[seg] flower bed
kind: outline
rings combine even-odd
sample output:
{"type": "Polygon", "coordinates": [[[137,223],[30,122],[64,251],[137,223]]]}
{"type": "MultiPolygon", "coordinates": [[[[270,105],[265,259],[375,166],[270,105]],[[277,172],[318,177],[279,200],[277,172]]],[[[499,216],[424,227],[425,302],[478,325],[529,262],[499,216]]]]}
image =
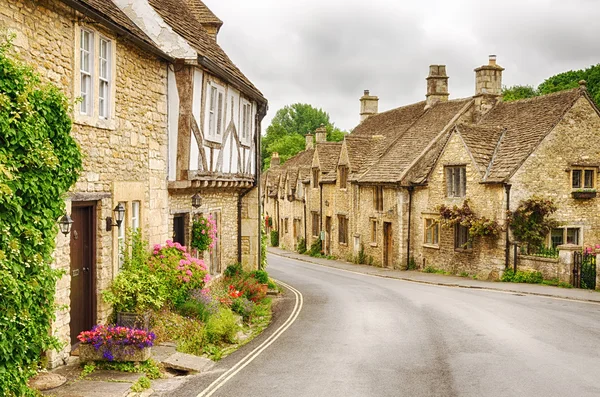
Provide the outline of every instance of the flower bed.
{"type": "Polygon", "coordinates": [[[80,348],[80,359],[82,362],[89,361],[104,360],[111,361],[144,361],[150,358],[150,350],[155,339],[154,333],[139,329],[117,326],[96,325],[89,331],[83,331],[78,335],[78,339],[81,343],[80,348]]]}

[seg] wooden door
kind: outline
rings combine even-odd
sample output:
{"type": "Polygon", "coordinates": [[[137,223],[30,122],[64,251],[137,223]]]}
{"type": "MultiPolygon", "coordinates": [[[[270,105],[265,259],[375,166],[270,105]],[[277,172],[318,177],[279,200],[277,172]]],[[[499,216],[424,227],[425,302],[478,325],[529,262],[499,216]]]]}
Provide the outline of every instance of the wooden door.
{"type": "Polygon", "coordinates": [[[181,214],[183,215],[178,215],[174,216],[173,221],[173,242],[178,242],[182,245],[186,245],[185,238],[185,215],[181,214]]]}
{"type": "Polygon", "coordinates": [[[392,226],[390,222],[384,222],[383,229],[383,243],[384,241],[383,250],[383,263],[384,267],[392,267],[392,251],[393,247],[392,232],[392,226]]]}
{"type": "Polygon", "coordinates": [[[95,263],[95,204],[73,203],[72,214],[73,223],[70,235],[70,264],[71,286],[70,309],[70,333],[72,346],[78,342],[77,335],[82,331],[91,329],[95,322],[95,263]]]}
{"type": "Polygon", "coordinates": [[[326,216],[326,245],[324,250],[327,255],[331,255],[331,248],[330,250],[331,244],[331,234],[332,224],[331,226],[332,221],[330,216],[326,216]]]}

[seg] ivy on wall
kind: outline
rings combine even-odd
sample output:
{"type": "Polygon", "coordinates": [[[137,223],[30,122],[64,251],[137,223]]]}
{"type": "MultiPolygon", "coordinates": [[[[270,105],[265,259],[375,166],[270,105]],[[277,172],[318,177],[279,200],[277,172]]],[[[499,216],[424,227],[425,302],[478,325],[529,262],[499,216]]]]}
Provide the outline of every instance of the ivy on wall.
{"type": "Polygon", "coordinates": [[[64,94],[55,86],[43,83],[30,67],[17,60],[12,50],[11,39],[0,33],[0,396],[27,396],[35,394],[27,388],[27,380],[33,373],[43,351],[57,346],[58,342],[50,336],[49,329],[55,311],[54,298],[56,281],[60,273],[50,267],[57,231],[57,221],[64,213],[64,195],[77,179],[81,166],[80,150],[70,134],[71,126],[69,103],[64,94]]]}
{"type": "Polygon", "coordinates": [[[544,246],[546,237],[554,227],[558,227],[558,222],[550,217],[558,208],[552,199],[547,199],[537,196],[532,196],[531,198],[521,201],[515,211],[509,214],[510,227],[516,240],[527,245],[527,253],[535,252],[544,246]]]}
{"type": "Polygon", "coordinates": [[[489,219],[485,217],[480,217],[476,216],[470,207],[466,199],[461,207],[456,206],[456,205],[451,208],[445,205],[438,206],[441,224],[446,227],[452,227],[457,224],[459,224],[467,228],[469,232],[469,241],[473,241],[474,237],[484,237],[488,236],[493,237],[498,237],[503,228],[501,226],[497,221],[489,219]]]}

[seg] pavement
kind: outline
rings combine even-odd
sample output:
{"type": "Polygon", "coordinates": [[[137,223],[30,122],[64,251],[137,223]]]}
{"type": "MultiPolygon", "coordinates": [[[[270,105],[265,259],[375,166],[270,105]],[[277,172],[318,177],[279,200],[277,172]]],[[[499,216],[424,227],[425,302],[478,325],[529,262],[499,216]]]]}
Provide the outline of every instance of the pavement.
{"type": "Polygon", "coordinates": [[[522,294],[542,296],[589,302],[600,303],[600,292],[593,290],[557,287],[539,284],[512,283],[492,281],[475,280],[471,278],[417,271],[411,271],[385,268],[373,266],[356,264],[348,262],[323,258],[317,258],[274,247],[268,247],[268,252],[276,255],[319,265],[380,277],[396,279],[420,283],[446,286],[450,287],[495,290],[522,294]]]}

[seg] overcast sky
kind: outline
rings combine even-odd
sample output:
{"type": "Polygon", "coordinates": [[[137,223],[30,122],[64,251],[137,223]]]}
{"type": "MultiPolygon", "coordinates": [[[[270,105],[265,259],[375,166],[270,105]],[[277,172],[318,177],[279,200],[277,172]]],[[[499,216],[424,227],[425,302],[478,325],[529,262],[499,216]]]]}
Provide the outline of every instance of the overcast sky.
{"type": "Polygon", "coordinates": [[[359,98],[366,88],[379,97],[379,110],[383,111],[425,99],[428,68],[429,64],[446,64],[448,73],[450,98],[466,97],[474,94],[474,68],[488,63],[488,54],[497,54],[498,65],[504,66],[503,85],[519,84],[536,86],[549,76],[568,70],[585,68],[600,61],[600,0],[420,0],[204,0],[224,23],[217,40],[234,62],[269,100],[269,111],[263,122],[264,131],[277,110],[292,103],[308,103],[329,113],[331,119],[340,129],[351,130],[359,121],[359,98]]]}

